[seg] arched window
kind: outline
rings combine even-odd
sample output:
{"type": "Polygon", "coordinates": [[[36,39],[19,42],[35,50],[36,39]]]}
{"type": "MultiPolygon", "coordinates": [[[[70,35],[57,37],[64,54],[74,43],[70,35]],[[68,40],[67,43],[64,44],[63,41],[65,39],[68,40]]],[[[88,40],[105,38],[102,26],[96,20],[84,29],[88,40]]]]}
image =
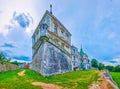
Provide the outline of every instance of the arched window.
{"type": "Polygon", "coordinates": [[[47,24],[42,24],[41,27],[42,30],[47,30],[47,26],[48,28],[47,24]]]}

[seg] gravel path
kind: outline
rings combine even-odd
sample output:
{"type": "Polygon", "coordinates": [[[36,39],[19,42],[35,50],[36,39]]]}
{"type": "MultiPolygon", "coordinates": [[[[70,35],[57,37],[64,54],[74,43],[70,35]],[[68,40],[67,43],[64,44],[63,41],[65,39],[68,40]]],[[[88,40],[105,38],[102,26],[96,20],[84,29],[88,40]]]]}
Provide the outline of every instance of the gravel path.
{"type": "Polygon", "coordinates": [[[20,76],[24,76],[24,74],[25,70],[22,71],[17,74],[20,76]]]}

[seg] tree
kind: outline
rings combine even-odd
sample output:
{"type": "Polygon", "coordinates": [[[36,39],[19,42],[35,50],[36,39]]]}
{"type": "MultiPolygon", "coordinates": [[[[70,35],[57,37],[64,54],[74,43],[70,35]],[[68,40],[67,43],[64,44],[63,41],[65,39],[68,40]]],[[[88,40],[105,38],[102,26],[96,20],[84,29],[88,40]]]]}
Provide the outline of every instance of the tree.
{"type": "Polygon", "coordinates": [[[107,68],[105,69],[109,69],[107,70],[112,71],[114,67],[109,65],[105,67],[107,68]]]}
{"type": "Polygon", "coordinates": [[[114,72],[120,72],[120,65],[118,65],[116,66],[111,70],[114,72]]]}
{"type": "Polygon", "coordinates": [[[23,64],[25,63],[23,62],[14,61],[10,63],[13,64],[14,64],[18,66],[18,65],[23,64]]]}
{"type": "Polygon", "coordinates": [[[103,70],[105,67],[105,65],[101,63],[99,63],[98,68],[99,70],[103,70]]]}
{"type": "Polygon", "coordinates": [[[19,62],[15,61],[11,62],[12,64],[19,65],[19,62]]]}
{"type": "Polygon", "coordinates": [[[7,59],[1,52],[0,54],[0,63],[2,63],[2,64],[9,61],[7,59]]]}
{"type": "Polygon", "coordinates": [[[92,67],[97,68],[98,68],[98,61],[96,59],[92,59],[91,62],[92,67]]]}

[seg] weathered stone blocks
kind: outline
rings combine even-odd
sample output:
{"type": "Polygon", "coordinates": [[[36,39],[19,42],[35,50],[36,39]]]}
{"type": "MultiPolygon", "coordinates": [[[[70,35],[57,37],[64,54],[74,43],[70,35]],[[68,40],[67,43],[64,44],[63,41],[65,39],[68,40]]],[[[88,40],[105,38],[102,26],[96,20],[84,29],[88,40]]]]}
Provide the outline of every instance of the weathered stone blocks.
{"type": "Polygon", "coordinates": [[[71,71],[71,64],[69,56],[68,56],[61,50],[50,43],[48,42],[44,42],[39,48],[37,52],[34,56],[33,59],[33,63],[32,65],[33,69],[45,76],[47,76],[63,73],[69,71],[71,71]]]}

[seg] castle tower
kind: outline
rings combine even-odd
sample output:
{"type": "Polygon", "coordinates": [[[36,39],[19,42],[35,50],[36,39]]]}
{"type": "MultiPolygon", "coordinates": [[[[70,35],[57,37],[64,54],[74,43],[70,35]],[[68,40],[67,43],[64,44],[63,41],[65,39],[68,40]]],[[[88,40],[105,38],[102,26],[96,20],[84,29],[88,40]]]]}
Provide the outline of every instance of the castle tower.
{"type": "Polygon", "coordinates": [[[33,32],[32,41],[32,68],[36,71],[40,73],[44,76],[48,76],[56,74],[65,73],[63,72],[71,71],[71,34],[63,25],[53,14],[52,11],[52,5],[50,5],[50,12],[48,11],[46,11],[37,27],[34,33],[33,32]]]}
{"type": "Polygon", "coordinates": [[[90,65],[88,57],[89,56],[85,53],[84,52],[82,48],[82,47],[81,45],[80,53],[79,53],[81,57],[80,59],[82,62],[81,68],[84,70],[90,69],[90,65]]]}

